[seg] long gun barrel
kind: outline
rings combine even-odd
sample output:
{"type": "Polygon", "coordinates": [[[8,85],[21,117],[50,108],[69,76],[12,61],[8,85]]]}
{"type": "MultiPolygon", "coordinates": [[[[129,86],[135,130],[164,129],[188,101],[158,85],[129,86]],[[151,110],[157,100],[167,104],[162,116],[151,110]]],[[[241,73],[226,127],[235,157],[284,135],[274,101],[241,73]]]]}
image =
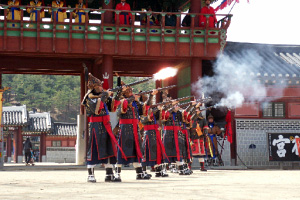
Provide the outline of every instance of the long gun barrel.
{"type": "MultiPolygon", "coordinates": [[[[208,102],[212,100],[211,97],[208,97],[204,98],[198,99],[197,98],[196,103],[204,103],[208,102]]],[[[179,107],[185,107],[190,105],[191,104],[193,103],[191,102],[187,102],[185,103],[179,104],[179,107]]]]}
{"type": "MultiPolygon", "coordinates": [[[[154,77],[151,77],[138,81],[133,82],[125,85],[125,86],[129,87],[143,83],[144,83],[152,79],[154,77]]],[[[109,89],[109,91],[114,92],[116,92],[122,90],[122,87],[118,86],[120,87],[112,88],[114,89],[109,89]]]]}
{"type": "Polygon", "coordinates": [[[186,96],[188,97],[177,98],[179,99],[174,99],[171,101],[162,102],[154,105],[149,106],[151,107],[151,108],[159,106],[163,106],[166,105],[171,104],[175,101],[180,101],[178,102],[182,101],[189,100],[192,98],[194,98],[194,96],[186,96]]]}
{"type": "MultiPolygon", "coordinates": [[[[170,85],[172,86],[168,86],[161,88],[155,89],[158,91],[168,90],[173,88],[177,86],[175,85],[170,85]]],[[[149,94],[153,92],[153,90],[149,90],[147,91],[143,91],[139,93],[138,93],[135,95],[140,95],[149,94]]]]}

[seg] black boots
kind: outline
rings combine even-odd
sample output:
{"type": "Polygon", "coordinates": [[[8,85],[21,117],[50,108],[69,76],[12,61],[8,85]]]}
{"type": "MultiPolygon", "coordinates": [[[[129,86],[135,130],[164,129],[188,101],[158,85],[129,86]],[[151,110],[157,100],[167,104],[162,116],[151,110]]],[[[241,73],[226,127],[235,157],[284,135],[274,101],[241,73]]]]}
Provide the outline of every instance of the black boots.
{"type": "Polygon", "coordinates": [[[143,171],[142,167],[137,167],[136,169],[137,177],[136,175],[136,180],[147,180],[151,179],[151,175],[148,174],[144,172],[143,171]]]}
{"type": "Polygon", "coordinates": [[[155,177],[168,177],[169,176],[166,172],[161,165],[155,168],[155,173],[156,171],[155,177]]]}
{"type": "Polygon", "coordinates": [[[121,182],[120,173],[117,173],[116,177],[115,175],[114,177],[113,169],[111,168],[106,168],[106,173],[105,182],[121,182]]]}
{"type": "Polygon", "coordinates": [[[179,175],[191,175],[193,172],[189,169],[186,167],[183,166],[185,165],[179,165],[179,175]]]}
{"type": "Polygon", "coordinates": [[[94,168],[88,168],[88,175],[89,173],[87,180],[87,182],[90,182],[95,183],[96,181],[94,174],[94,168]]]}

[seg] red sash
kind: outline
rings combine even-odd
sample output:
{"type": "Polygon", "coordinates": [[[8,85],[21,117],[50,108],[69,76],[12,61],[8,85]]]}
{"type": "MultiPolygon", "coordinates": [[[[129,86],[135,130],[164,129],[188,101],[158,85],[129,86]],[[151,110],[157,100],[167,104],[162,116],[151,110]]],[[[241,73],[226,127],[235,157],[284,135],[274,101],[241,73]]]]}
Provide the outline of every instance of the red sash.
{"type": "Polygon", "coordinates": [[[164,145],[162,143],[160,134],[158,130],[158,125],[156,124],[154,125],[144,125],[144,130],[146,131],[151,130],[155,130],[156,134],[157,148],[157,164],[161,164],[161,158],[162,152],[166,159],[167,158],[169,160],[167,155],[165,151],[164,145]]]}
{"type": "Polygon", "coordinates": [[[134,135],[135,143],[136,150],[137,156],[138,158],[142,159],[143,157],[140,149],[138,137],[138,133],[137,128],[139,120],[137,119],[120,119],[120,122],[119,120],[120,125],[123,124],[132,124],[133,126],[134,135]]]}
{"type": "MultiPolygon", "coordinates": [[[[112,144],[116,144],[120,150],[120,153],[121,151],[123,157],[127,160],[126,156],[122,149],[119,145],[112,131],[110,123],[110,116],[108,115],[104,115],[106,116],[96,116],[88,117],[88,122],[102,122],[104,126],[110,137],[112,144]]],[[[116,145],[112,145],[115,156],[117,156],[117,150],[115,146],[116,145]]]]}
{"type": "Polygon", "coordinates": [[[188,159],[192,158],[190,156],[189,140],[188,135],[188,131],[185,129],[183,129],[182,132],[185,136],[186,137],[187,149],[188,159]]]}
{"type": "Polygon", "coordinates": [[[179,149],[178,136],[178,132],[180,129],[180,127],[178,126],[164,126],[164,130],[170,130],[174,131],[174,134],[175,144],[177,156],[177,160],[180,161],[180,154],[179,149]]]}

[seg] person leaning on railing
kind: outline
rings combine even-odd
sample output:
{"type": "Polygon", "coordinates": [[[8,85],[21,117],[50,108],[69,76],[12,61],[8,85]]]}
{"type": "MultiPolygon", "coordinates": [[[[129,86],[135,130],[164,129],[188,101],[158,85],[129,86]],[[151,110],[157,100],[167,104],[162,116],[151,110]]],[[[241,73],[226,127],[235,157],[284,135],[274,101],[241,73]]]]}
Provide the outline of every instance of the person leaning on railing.
{"type": "Polygon", "coordinates": [[[49,9],[49,11],[51,14],[51,18],[52,22],[55,14],[56,16],[56,21],[59,22],[64,22],[64,19],[68,18],[67,17],[67,15],[66,10],[62,9],[61,8],[64,7],[64,3],[62,1],[58,0],[54,1],[52,1],[52,8],[59,8],[57,11],[52,10],[54,9],[49,9]]]}
{"type": "MultiPolygon", "coordinates": [[[[211,0],[204,0],[206,5],[207,6],[204,6],[201,10],[201,14],[209,14],[214,16],[210,16],[208,22],[208,27],[214,28],[216,23],[217,23],[217,19],[216,17],[214,8],[210,6],[211,2],[211,0]]],[[[206,16],[204,15],[200,15],[199,26],[202,27],[206,27],[206,16]]]]}
{"type": "MultiPolygon", "coordinates": [[[[119,24],[125,24],[129,25],[131,23],[132,15],[130,12],[121,12],[119,15],[119,24]]],[[[129,4],[125,2],[127,1],[125,0],[121,0],[121,2],[116,5],[116,9],[114,10],[126,10],[130,11],[131,9],[129,4]]],[[[117,15],[115,15],[115,21],[117,21],[117,15]]]]}
{"type": "Polygon", "coordinates": [[[78,23],[85,23],[85,13],[84,8],[85,10],[86,6],[83,2],[83,0],[78,0],[78,4],[75,5],[75,9],[76,8],[73,12],[73,17],[75,18],[75,22],[78,23]]]}
{"type": "Polygon", "coordinates": [[[19,0],[9,0],[7,4],[9,5],[7,19],[10,20],[20,20],[21,18],[20,8],[18,7],[20,4],[19,0]],[[18,6],[16,7],[10,7],[12,6],[18,6]]]}
{"type": "MultiPolygon", "coordinates": [[[[27,11],[30,15],[30,20],[33,21],[37,21],[38,13],[36,8],[34,7],[39,7],[43,6],[41,1],[37,0],[33,0],[35,1],[30,1],[30,6],[31,6],[33,7],[29,7],[26,9],[27,11]]],[[[44,9],[41,9],[40,12],[40,19],[41,19],[46,16],[45,15],[44,9]]]]}

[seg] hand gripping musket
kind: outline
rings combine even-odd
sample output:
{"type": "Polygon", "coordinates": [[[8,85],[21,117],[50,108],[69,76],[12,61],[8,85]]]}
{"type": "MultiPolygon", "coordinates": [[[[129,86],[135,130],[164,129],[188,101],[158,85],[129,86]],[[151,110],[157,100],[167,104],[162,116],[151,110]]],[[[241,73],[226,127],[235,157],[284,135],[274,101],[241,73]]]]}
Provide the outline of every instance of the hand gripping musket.
{"type": "MultiPolygon", "coordinates": [[[[155,89],[158,91],[168,90],[173,88],[177,86],[175,85],[170,85],[172,86],[168,86],[161,88],[155,89]]],[[[153,92],[153,90],[149,90],[147,91],[143,91],[139,93],[138,93],[135,95],[140,95],[149,94],[153,92]]]]}
{"type": "Polygon", "coordinates": [[[194,98],[194,96],[186,96],[188,97],[177,98],[179,99],[174,99],[170,101],[163,102],[152,105],[149,107],[151,108],[159,106],[162,106],[171,104],[175,101],[180,101],[178,102],[182,101],[189,100],[192,98],[194,98]]]}
{"type": "MultiPolygon", "coordinates": [[[[154,78],[152,77],[150,77],[139,81],[137,81],[124,85],[125,86],[129,87],[143,83],[144,83],[154,78]]],[[[109,89],[109,91],[114,92],[121,91],[122,89],[122,87],[118,86],[120,87],[112,88],[114,89],[109,89]]]]}

